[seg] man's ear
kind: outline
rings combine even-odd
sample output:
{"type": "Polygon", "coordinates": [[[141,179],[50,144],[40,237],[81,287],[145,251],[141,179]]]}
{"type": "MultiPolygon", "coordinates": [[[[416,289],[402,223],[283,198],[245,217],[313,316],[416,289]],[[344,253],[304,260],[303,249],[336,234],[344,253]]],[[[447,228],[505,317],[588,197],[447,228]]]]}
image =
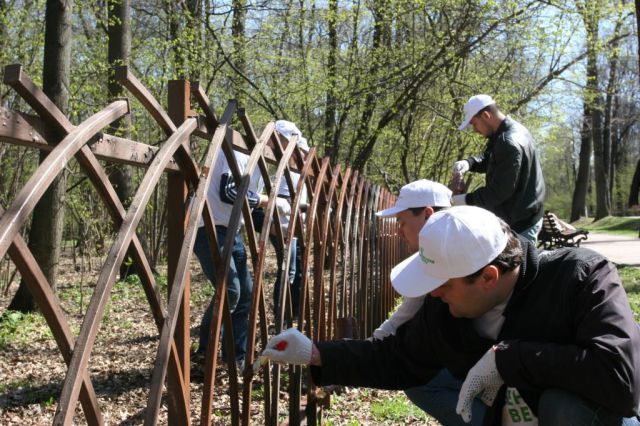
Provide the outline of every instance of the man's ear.
{"type": "Polygon", "coordinates": [[[487,265],[485,267],[480,275],[480,280],[481,278],[480,284],[486,289],[492,289],[495,287],[498,280],[500,276],[500,270],[494,265],[487,265]]]}
{"type": "Polygon", "coordinates": [[[493,118],[493,114],[490,112],[486,110],[484,111],[482,111],[480,115],[485,121],[489,121],[493,118]]]}
{"type": "Polygon", "coordinates": [[[426,208],[425,206],[424,215],[426,221],[434,212],[434,210],[432,207],[428,206],[426,208]]]}

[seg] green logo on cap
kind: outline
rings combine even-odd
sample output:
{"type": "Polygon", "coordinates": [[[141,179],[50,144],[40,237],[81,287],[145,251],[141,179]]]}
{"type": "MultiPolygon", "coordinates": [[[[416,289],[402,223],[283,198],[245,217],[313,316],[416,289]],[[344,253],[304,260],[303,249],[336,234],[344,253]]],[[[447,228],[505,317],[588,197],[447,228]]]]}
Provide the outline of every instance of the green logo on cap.
{"type": "Polygon", "coordinates": [[[435,264],[435,261],[431,259],[426,257],[423,252],[423,248],[421,247],[420,246],[419,254],[422,261],[426,264],[435,264]]]}

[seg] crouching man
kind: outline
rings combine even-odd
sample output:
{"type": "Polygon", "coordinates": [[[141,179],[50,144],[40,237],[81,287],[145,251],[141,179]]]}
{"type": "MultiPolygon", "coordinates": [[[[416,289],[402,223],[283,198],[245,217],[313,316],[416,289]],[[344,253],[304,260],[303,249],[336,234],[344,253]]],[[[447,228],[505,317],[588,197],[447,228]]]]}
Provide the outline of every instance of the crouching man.
{"type": "Polygon", "coordinates": [[[448,408],[470,423],[472,402],[476,396],[488,406],[483,424],[589,425],[594,424],[639,425],[637,416],[640,399],[640,333],[614,265],[597,253],[584,248],[569,248],[539,253],[531,243],[513,233],[507,225],[487,210],[471,206],[460,206],[434,213],[420,232],[418,252],[394,268],[390,276],[394,287],[402,296],[415,297],[427,294],[423,306],[412,319],[398,328],[396,334],[379,341],[338,340],[313,343],[294,328],[272,338],[263,354],[272,360],[284,363],[309,364],[313,380],[318,385],[334,384],[389,389],[404,389],[426,383],[443,369],[464,380],[457,402],[448,408]],[[284,340],[288,345],[277,345],[284,340]]]}

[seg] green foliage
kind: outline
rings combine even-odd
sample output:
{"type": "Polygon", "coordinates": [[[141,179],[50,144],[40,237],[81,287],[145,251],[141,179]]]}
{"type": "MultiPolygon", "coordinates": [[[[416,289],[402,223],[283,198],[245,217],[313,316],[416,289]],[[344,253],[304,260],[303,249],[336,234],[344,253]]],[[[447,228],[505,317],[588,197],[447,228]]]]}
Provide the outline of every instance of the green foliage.
{"type": "Polygon", "coordinates": [[[625,287],[631,308],[633,310],[636,321],[640,321],[640,268],[629,266],[618,266],[618,270],[624,287],[625,287]]]}
{"type": "Polygon", "coordinates": [[[337,423],[330,419],[325,420],[324,423],[328,426],[338,426],[336,425],[345,426],[359,426],[361,425],[360,421],[357,420],[355,415],[354,415],[349,418],[343,421],[337,422],[337,423]]]}
{"type": "Polygon", "coordinates": [[[32,379],[20,379],[15,381],[4,383],[0,383],[0,393],[11,392],[12,396],[12,399],[26,405],[37,403],[43,403],[45,407],[50,407],[54,405],[57,395],[57,391],[55,388],[44,386],[45,387],[34,386],[34,383],[32,379]]]}
{"type": "MultiPolygon", "coordinates": [[[[233,6],[205,2],[199,14],[187,9],[192,2],[133,2],[131,10],[131,46],[130,69],[164,108],[168,107],[167,82],[180,77],[199,81],[219,115],[231,97],[239,97],[259,134],[269,120],[284,118],[293,120],[322,155],[331,147],[334,132],[339,142],[338,161],[351,164],[356,161],[370,179],[395,191],[408,181],[423,177],[448,184],[452,162],[482,151],[486,140],[470,132],[458,132],[463,104],[472,93],[491,93],[502,109],[529,127],[538,141],[548,193],[546,206],[565,218],[569,213],[577,160],[582,99],[591,100],[592,94],[583,93],[585,71],[579,58],[586,43],[581,12],[573,2],[561,8],[542,2],[465,0],[373,1],[353,4],[339,2],[335,12],[325,3],[276,0],[246,4],[245,35],[232,38],[233,6]],[[335,23],[335,50],[329,42],[329,23],[335,23]]],[[[108,104],[107,26],[111,17],[105,3],[82,0],[74,2],[72,59],[70,85],[70,119],[75,125],[108,104]]],[[[37,84],[41,84],[45,2],[41,0],[8,3],[0,12],[0,64],[23,63],[26,72],[37,84]]],[[[618,19],[624,31],[633,33],[632,2],[601,5],[601,40],[597,40],[599,66],[604,76],[612,51],[621,54],[617,102],[622,105],[615,124],[637,116],[637,54],[629,37],[623,39],[617,49],[609,49],[606,44],[618,19]]],[[[68,165],[70,191],[67,195],[66,239],[80,242],[106,240],[114,223],[77,164],[68,165]]],[[[34,169],[38,158],[34,151],[15,147],[0,153],[0,204],[6,207],[34,169]]],[[[621,148],[613,199],[615,209],[624,213],[633,159],[639,152],[636,124],[616,146],[621,148]]],[[[148,204],[138,231],[153,248],[163,247],[161,228],[166,190],[164,179],[148,204]]],[[[131,106],[131,138],[152,145],[160,145],[167,136],[141,104],[125,91],[131,106]]],[[[30,111],[12,91],[2,87],[0,97],[4,105],[30,111]]],[[[199,159],[206,142],[193,137],[192,151],[199,159]]],[[[472,189],[483,184],[483,175],[473,175],[472,189]]],[[[140,182],[144,169],[133,173],[133,187],[140,182]]],[[[620,136],[626,129],[617,127],[613,132],[620,136]]],[[[85,252],[100,251],[100,247],[87,247],[85,252]]],[[[162,259],[163,249],[152,251],[162,259]]]]}
{"type": "Polygon", "coordinates": [[[165,274],[156,274],[158,275],[154,275],[156,281],[156,285],[163,291],[166,291],[168,287],[167,275],[165,274]]]}
{"type": "Polygon", "coordinates": [[[31,341],[42,339],[48,339],[53,337],[43,317],[37,313],[29,313],[25,314],[20,312],[7,310],[3,314],[0,323],[0,348],[5,348],[14,344],[25,344],[31,341]]]}
{"type": "Polygon", "coordinates": [[[619,266],[618,269],[621,279],[625,288],[628,292],[640,293],[640,268],[635,267],[631,266],[619,266]]]}
{"type": "Polygon", "coordinates": [[[331,425],[355,425],[378,424],[428,424],[432,419],[416,406],[414,405],[400,392],[389,392],[366,388],[358,389],[347,389],[345,394],[331,394],[330,410],[326,411],[322,422],[331,425]],[[362,411],[363,404],[370,407],[367,411],[367,415],[363,418],[362,411]]]}
{"type": "Polygon", "coordinates": [[[637,237],[640,229],[640,217],[627,217],[609,216],[596,221],[588,218],[584,218],[574,223],[574,226],[592,231],[598,232],[598,231],[634,237],[637,237]]]}
{"type": "MultiPolygon", "coordinates": [[[[571,194],[567,189],[573,187],[574,183],[573,159],[572,154],[573,136],[571,127],[563,123],[555,126],[545,131],[539,131],[536,137],[542,165],[546,188],[545,209],[553,211],[560,217],[569,217],[571,208],[571,194]]],[[[559,117],[563,117],[561,111],[556,111],[559,117]]]]}
{"type": "Polygon", "coordinates": [[[423,419],[426,423],[428,416],[420,409],[412,403],[403,395],[399,394],[389,399],[372,403],[371,408],[372,415],[377,422],[382,423],[389,422],[395,424],[406,422],[409,420],[423,419]]]}

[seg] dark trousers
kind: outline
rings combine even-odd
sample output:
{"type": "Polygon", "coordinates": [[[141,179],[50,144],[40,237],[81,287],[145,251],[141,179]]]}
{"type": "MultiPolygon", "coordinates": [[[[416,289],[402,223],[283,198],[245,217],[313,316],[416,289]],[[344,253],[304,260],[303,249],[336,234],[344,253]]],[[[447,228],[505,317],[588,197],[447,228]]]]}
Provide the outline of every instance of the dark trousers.
{"type": "MultiPolygon", "coordinates": [[[[236,359],[243,360],[246,350],[247,334],[252,295],[252,279],[247,264],[246,250],[240,234],[236,233],[233,246],[229,272],[227,279],[227,296],[232,319],[234,343],[236,359]]],[[[205,274],[214,287],[218,288],[215,276],[215,267],[208,243],[204,226],[199,228],[194,247],[194,252],[198,258],[205,274]]],[[[202,317],[200,328],[199,352],[206,351],[209,339],[209,328],[213,315],[215,295],[211,300],[202,317]]],[[[227,232],[227,228],[223,226],[216,226],[217,237],[221,252],[227,232]]],[[[225,359],[225,352],[223,347],[223,359],[225,359]]]]}

